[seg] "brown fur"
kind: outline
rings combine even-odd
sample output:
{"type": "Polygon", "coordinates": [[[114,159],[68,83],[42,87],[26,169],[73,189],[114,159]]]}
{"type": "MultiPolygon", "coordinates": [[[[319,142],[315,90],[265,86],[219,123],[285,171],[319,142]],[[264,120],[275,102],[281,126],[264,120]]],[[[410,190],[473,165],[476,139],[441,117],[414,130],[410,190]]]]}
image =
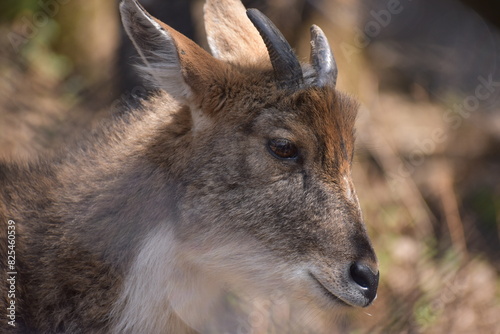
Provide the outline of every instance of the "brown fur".
{"type": "MultiPolygon", "coordinates": [[[[278,89],[266,59],[254,65],[229,63],[214,58],[183,36],[162,24],[175,42],[183,81],[189,88],[188,95],[172,96],[162,93],[143,104],[142,108],[113,116],[88,136],[71,145],[54,160],[22,166],[13,163],[0,165],[0,249],[1,281],[6,281],[6,235],[8,219],[16,221],[16,328],[7,325],[4,310],[0,318],[0,330],[4,333],[109,333],[119,317],[117,303],[133,264],[148,235],[165,225],[171,230],[189,262],[235,287],[255,279],[244,264],[209,256],[219,248],[237,242],[243,247],[257,244],[256,254],[246,255],[234,247],[234,257],[268,259],[269,272],[277,265],[285,268],[280,275],[287,276],[288,265],[314,266],[323,281],[334,286],[344,286],[342,275],[347,264],[360,260],[376,268],[376,258],[366,234],[356,197],[346,197],[354,146],[354,123],[358,103],[331,87],[306,86],[294,91],[278,89]],[[281,161],[270,155],[266,148],[267,139],[286,137],[298,145],[300,156],[297,161],[281,161]],[[200,112],[203,119],[197,127],[195,112],[200,112]]],[[[313,283],[300,281],[300,289],[289,294],[302,296],[327,309],[336,304],[325,301],[313,283]]],[[[7,308],[6,284],[0,285],[0,308],[7,308]]],[[[183,321],[170,313],[170,330],[183,321]]],[[[269,287],[275,282],[288,292],[288,285],[269,278],[269,287]]]]}

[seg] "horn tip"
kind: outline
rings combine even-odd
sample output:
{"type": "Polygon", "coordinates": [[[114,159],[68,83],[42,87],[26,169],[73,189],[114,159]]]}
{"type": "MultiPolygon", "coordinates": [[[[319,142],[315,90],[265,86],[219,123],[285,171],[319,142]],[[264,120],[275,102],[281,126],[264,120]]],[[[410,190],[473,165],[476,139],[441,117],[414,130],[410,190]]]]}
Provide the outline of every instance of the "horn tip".
{"type": "Polygon", "coordinates": [[[253,8],[249,8],[245,10],[247,15],[251,20],[259,16],[263,14],[257,9],[253,8]]]}
{"type": "Polygon", "coordinates": [[[318,37],[326,40],[326,36],[322,29],[318,26],[314,24],[310,27],[310,32],[312,40],[313,39],[319,38],[318,37]]]}

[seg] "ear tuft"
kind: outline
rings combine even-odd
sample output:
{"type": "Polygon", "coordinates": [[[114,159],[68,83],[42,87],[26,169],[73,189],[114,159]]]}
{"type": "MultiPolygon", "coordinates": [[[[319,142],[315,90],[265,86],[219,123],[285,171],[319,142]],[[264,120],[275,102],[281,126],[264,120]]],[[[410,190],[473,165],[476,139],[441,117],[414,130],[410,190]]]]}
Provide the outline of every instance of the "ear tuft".
{"type": "Polygon", "coordinates": [[[122,0],[120,7],[120,11],[123,25],[127,34],[131,40],[139,54],[144,64],[137,66],[145,78],[155,87],[162,89],[166,91],[176,98],[185,99],[189,97],[191,93],[190,89],[182,80],[180,60],[178,56],[176,44],[168,30],[163,27],[161,23],[147,13],[143,7],[135,0],[122,0]]]}
{"type": "Polygon", "coordinates": [[[211,125],[210,115],[214,112],[214,97],[218,98],[220,94],[211,94],[220,84],[221,75],[226,74],[228,65],[216,59],[188,38],[150,15],[134,0],[123,0],[120,6],[123,24],[126,31],[140,55],[144,63],[140,68],[147,78],[157,87],[164,90],[181,103],[190,107],[193,124],[193,130],[196,131],[211,125]]]}
{"type": "Polygon", "coordinates": [[[153,85],[166,91],[181,102],[190,103],[194,99],[200,98],[205,93],[207,85],[211,84],[216,73],[223,71],[223,64],[214,58],[188,38],[162,22],[153,17],[135,0],[123,0],[120,5],[120,10],[123,24],[126,31],[144,62],[144,66],[139,67],[145,76],[153,85]]]}

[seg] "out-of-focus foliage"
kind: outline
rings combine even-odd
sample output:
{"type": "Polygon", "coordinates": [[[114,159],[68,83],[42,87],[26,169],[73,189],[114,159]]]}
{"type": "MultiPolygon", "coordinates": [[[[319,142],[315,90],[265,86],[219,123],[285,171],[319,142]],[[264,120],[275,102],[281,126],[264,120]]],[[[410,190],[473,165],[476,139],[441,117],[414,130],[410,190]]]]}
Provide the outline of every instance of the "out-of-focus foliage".
{"type": "Polygon", "coordinates": [[[19,17],[20,14],[27,12],[33,12],[39,8],[38,1],[36,0],[5,0],[0,3],[0,22],[10,22],[19,17]]]}

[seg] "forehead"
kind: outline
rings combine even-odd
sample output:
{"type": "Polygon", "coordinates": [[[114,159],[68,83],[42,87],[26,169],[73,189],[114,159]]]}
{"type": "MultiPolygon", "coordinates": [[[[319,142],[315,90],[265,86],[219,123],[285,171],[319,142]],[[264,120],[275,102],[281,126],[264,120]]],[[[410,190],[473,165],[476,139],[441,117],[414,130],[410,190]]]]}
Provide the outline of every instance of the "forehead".
{"type": "Polygon", "coordinates": [[[312,88],[307,90],[299,92],[291,96],[290,103],[294,105],[300,116],[300,122],[307,126],[314,135],[317,142],[317,148],[322,154],[323,164],[338,167],[338,163],[342,162],[349,163],[354,149],[354,127],[358,106],[357,102],[345,95],[330,88],[312,88]]]}
{"type": "Polygon", "coordinates": [[[299,91],[282,100],[284,105],[277,104],[281,107],[291,111],[297,115],[297,121],[309,127],[314,131],[323,136],[332,139],[340,137],[351,138],[357,113],[358,105],[353,99],[331,88],[311,88],[299,91]]]}

